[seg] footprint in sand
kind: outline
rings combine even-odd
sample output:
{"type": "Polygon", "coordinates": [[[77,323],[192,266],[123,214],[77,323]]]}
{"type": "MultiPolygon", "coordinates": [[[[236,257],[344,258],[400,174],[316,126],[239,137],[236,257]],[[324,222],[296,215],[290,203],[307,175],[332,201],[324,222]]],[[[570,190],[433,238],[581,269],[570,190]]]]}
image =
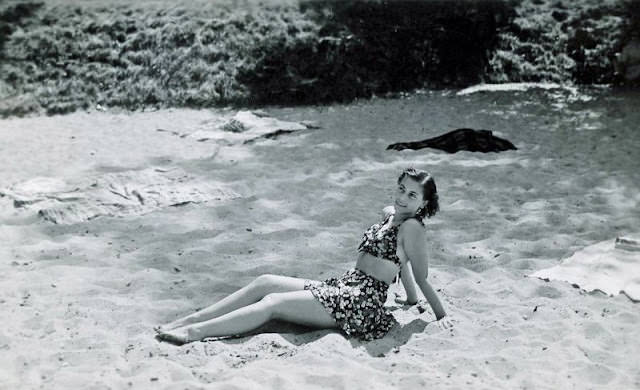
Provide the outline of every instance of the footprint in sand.
{"type": "Polygon", "coordinates": [[[537,297],[545,297],[555,299],[563,297],[564,295],[562,292],[555,288],[550,286],[543,285],[539,287],[538,287],[532,295],[532,296],[537,297]]]}

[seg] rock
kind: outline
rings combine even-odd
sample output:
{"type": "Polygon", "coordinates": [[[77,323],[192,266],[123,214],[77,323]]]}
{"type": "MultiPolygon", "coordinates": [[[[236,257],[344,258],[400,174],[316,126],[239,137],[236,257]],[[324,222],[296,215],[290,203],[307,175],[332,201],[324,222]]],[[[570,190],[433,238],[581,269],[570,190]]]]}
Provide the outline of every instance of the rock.
{"type": "Polygon", "coordinates": [[[398,150],[411,149],[416,150],[428,147],[443,150],[449,153],[455,153],[462,150],[477,152],[497,152],[509,150],[518,150],[510,141],[494,136],[490,130],[477,130],[466,128],[454,130],[440,136],[419,141],[395,143],[388,146],[386,150],[398,150]]]}

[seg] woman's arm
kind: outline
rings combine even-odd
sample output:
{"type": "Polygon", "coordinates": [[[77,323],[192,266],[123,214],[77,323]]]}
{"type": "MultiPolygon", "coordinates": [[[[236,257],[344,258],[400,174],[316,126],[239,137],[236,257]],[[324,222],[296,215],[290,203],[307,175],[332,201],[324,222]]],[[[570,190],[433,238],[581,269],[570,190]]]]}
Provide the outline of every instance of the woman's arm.
{"type": "Polygon", "coordinates": [[[436,293],[427,281],[428,271],[428,264],[427,249],[424,228],[419,222],[413,219],[408,219],[403,225],[403,247],[411,265],[415,281],[424,295],[438,320],[445,316],[446,313],[436,293]]]}
{"type": "Polygon", "coordinates": [[[423,284],[419,285],[423,293],[430,305],[435,315],[437,320],[439,320],[447,315],[436,293],[431,286],[427,281],[425,277],[423,280],[423,284]]]}
{"type": "Polygon", "coordinates": [[[401,304],[412,305],[416,304],[418,301],[418,296],[415,287],[414,283],[414,279],[412,271],[408,261],[405,262],[400,272],[401,278],[406,294],[406,300],[396,299],[396,302],[401,304]]]}

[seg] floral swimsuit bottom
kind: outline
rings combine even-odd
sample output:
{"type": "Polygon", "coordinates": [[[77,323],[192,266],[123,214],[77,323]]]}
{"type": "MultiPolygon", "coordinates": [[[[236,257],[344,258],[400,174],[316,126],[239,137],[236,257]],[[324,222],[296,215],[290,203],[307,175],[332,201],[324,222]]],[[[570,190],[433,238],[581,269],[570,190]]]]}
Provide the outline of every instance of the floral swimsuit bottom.
{"type": "MultiPolygon", "coordinates": [[[[387,297],[389,285],[382,281],[378,280],[356,268],[348,271],[338,278],[333,277],[322,282],[314,281],[306,281],[304,288],[311,291],[316,299],[320,301],[328,312],[332,315],[339,327],[350,337],[356,337],[363,340],[381,339],[397,322],[391,313],[384,307],[387,297]]],[[[399,265],[400,262],[396,255],[397,237],[397,226],[382,229],[392,216],[388,216],[383,223],[372,225],[365,233],[359,251],[366,252],[393,262],[399,265]]]]}
{"type": "Polygon", "coordinates": [[[383,307],[387,297],[388,284],[372,277],[357,269],[351,269],[338,278],[330,278],[322,282],[307,281],[304,288],[310,290],[334,318],[339,327],[350,337],[357,337],[363,340],[370,340],[383,337],[397,322],[391,313],[383,307]]]}

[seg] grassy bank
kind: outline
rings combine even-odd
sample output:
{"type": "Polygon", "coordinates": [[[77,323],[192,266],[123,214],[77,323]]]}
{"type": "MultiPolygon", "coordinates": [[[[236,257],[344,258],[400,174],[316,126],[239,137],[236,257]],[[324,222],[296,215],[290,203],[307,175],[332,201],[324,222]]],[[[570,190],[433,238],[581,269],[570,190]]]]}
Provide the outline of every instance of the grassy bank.
{"type": "Polygon", "coordinates": [[[487,74],[488,79],[495,82],[536,81],[566,82],[571,81],[581,84],[619,83],[621,81],[616,73],[615,64],[616,54],[620,52],[628,37],[637,26],[633,26],[638,16],[633,10],[636,5],[631,1],[605,0],[584,0],[572,2],[533,0],[523,0],[514,7],[515,17],[501,33],[497,47],[490,60],[490,68],[487,74]]]}
{"type": "Polygon", "coordinates": [[[126,4],[113,7],[72,7],[63,5],[51,7],[31,2],[34,16],[27,15],[5,43],[2,73],[5,90],[14,95],[2,108],[2,114],[18,114],[43,110],[50,114],[68,112],[97,105],[125,107],[131,109],[159,106],[205,106],[234,103],[245,103],[249,98],[246,87],[238,81],[238,72],[256,62],[257,49],[275,41],[298,40],[315,33],[318,27],[300,14],[295,7],[283,6],[275,8],[232,10],[229,6],[195,8],[132,8],[126,4]]]}
{"type": "Polygon", "coordinates": [[[602,83],[615,81],[613,58],[623,39],[625,2],[617,1],[599,4],[592,0],[585,0],[569,7],[541,0],[505,1],[374,1],[346,2],[326,1],[263,3],[233,0],[210,2],[198,1],[180,5],[159,1],[132,3],[117,0],[107,7],[96,1],[74,2],[51,0],[43,2],[24,1],[0,3],[0,112],[2,116],[38,113],[56,114],[97,107],[120,107],[131,109],[162,107],[205,107],[225,105],[292,104],[339,101],[424,87],[464,86],[484,80],[496,81],[571,80],[602,83]]]}

